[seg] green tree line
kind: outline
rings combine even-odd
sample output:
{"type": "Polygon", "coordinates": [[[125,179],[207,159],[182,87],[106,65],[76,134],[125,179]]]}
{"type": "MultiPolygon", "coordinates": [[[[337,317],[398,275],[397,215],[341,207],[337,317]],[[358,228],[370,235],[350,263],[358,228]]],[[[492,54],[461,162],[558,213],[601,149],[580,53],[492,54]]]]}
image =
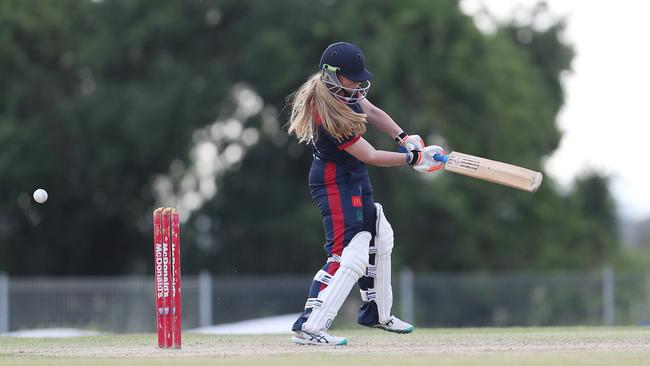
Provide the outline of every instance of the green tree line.
{"type": "MultiPolygon", "coordinates": [[[[316,70],[321,51],[332,41],[346,40],[362,46],[374,78],[369,97],[410,133],[422,134],[426,142],[539,170],[558,145],[561,137],[554,120],[564,101],[560,75],[570,69],[573,49],[562,41],[563,21],[541,31],[529,25],[502,24],[492,33],[482,33],[454,1],[266,1],[244,0],[161,2],[149,0],[55,1],[0,1],[0,269],[16,275],[146,273],[152,266],[151,210],[172,195],[204,187],[188,176],[196,171],[207,189],[191,210],[183,211],[183,271],[190,274],[205,269],[220,273],[311,272],[322,263],[323,227],[306,185],[312,149],[286,136],[286,97],[316,70]],[[218,159],[219,174],[201,177],[194,153],[202,135],[209,137],[218,159]],[[51,199],[41,206],[31,200],[31,191],[41,186],[49,191],[51,199]],[[237,90],[250,92],[263,104],[245,109],[252,96],[238,98],[237,90]],[[160,179],[168,183],[167,191],[159,189],[160,179]]],[[[423,177],[408,167],[370,169],[376,201],[383,203],[396,234],[395,263],[419,270],[473,270],[593,268],[614,257],[618,249],[614,208],[605,177],[594,175],[579,179],[570,192],[561,192],[548,175],[539,192],[531,194],[442,172],[433,177],[423,177]]],[[[392,139],[371,130],[366,137],[378,148],[395,150],[392,139]]]]}

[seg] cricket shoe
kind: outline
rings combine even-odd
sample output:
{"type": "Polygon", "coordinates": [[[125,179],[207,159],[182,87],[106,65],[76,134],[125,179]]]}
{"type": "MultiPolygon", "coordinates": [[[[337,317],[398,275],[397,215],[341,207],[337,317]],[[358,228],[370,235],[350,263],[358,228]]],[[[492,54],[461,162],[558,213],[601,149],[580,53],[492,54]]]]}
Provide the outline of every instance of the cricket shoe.
{"type": "Polygon", "coordinates": [[[373,327],[381,329],[385,331],[402,334],[406,334],[414,332],[414,326],[406,322],[405,322],[394,316],[391,316],[391,319],[387,322],[383,324],[379,324],[373,325],[373,327]]]}
{"type": "Polygon", "coordinates": [[[303,345],[335,346],[339,346],[348,345],[348,340],[343,337],[338,337],[330,334],[324,330],[314,333],[307,332],[303,330],[294,332],[294,336],[292,338],[292,342],[303,345]]]}

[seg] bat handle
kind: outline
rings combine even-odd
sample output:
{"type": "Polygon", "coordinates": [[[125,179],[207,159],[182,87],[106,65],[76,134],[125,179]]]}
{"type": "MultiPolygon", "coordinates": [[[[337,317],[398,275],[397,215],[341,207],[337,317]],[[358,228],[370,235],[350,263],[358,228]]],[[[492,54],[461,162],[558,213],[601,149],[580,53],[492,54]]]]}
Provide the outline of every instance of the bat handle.
{"type": "Polygon", "coordinates": [[[448,160],[448,155],[444,155],[437,153],[433,155],[433,158],[434,160],[442,162],[446,164],[448,160]]]}

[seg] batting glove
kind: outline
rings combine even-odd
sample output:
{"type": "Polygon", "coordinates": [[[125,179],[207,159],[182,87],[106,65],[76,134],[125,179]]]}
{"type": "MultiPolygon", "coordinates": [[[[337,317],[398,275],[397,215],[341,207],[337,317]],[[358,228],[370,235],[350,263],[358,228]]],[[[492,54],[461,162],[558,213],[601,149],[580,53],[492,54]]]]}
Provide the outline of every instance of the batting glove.
{"type": "Polygon", "coordinates": [[[405,152],[409,152],[414,150],[418,151],[422,151],[425,146],[422,138],[418,135],[408,135],[402,131],[396,138],[395,136],[395,140],[400,146],[400,151],[405,152]]]}
{"type": "Polygon", "coordinates": [[[439,146],[435,145],[425,146],[420,154],[419,161],[415,162],[412,164],[415,170],[422,173],[432,173],[442,168],[444,164],[441,162],[434,160],[433,155],[438,154],[445,155],[445,150],[439,146]]]}

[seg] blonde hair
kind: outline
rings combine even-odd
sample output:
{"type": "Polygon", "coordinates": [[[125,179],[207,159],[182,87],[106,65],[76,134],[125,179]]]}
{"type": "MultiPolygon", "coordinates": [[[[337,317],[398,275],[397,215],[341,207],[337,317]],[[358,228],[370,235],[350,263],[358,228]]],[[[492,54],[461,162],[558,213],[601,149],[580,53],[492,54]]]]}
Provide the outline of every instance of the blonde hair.
{"type": "Polygon", "coordinates": [[[288,102],[291,106],[291,113],[288,125],[288,133],[296,135],[300,143],[307,142],[316,137],[318,129],[314,120],[315,116],[314,109],[321,119],[322,126],[331,136],[339,141],[351,135],[364,133],[366,129],[365,123],[366,115],[362,113],[356,113],[347,105],[331,94],[321,79],[321,72],[313,75],[293,93],[288,98],[288,102]]]}

